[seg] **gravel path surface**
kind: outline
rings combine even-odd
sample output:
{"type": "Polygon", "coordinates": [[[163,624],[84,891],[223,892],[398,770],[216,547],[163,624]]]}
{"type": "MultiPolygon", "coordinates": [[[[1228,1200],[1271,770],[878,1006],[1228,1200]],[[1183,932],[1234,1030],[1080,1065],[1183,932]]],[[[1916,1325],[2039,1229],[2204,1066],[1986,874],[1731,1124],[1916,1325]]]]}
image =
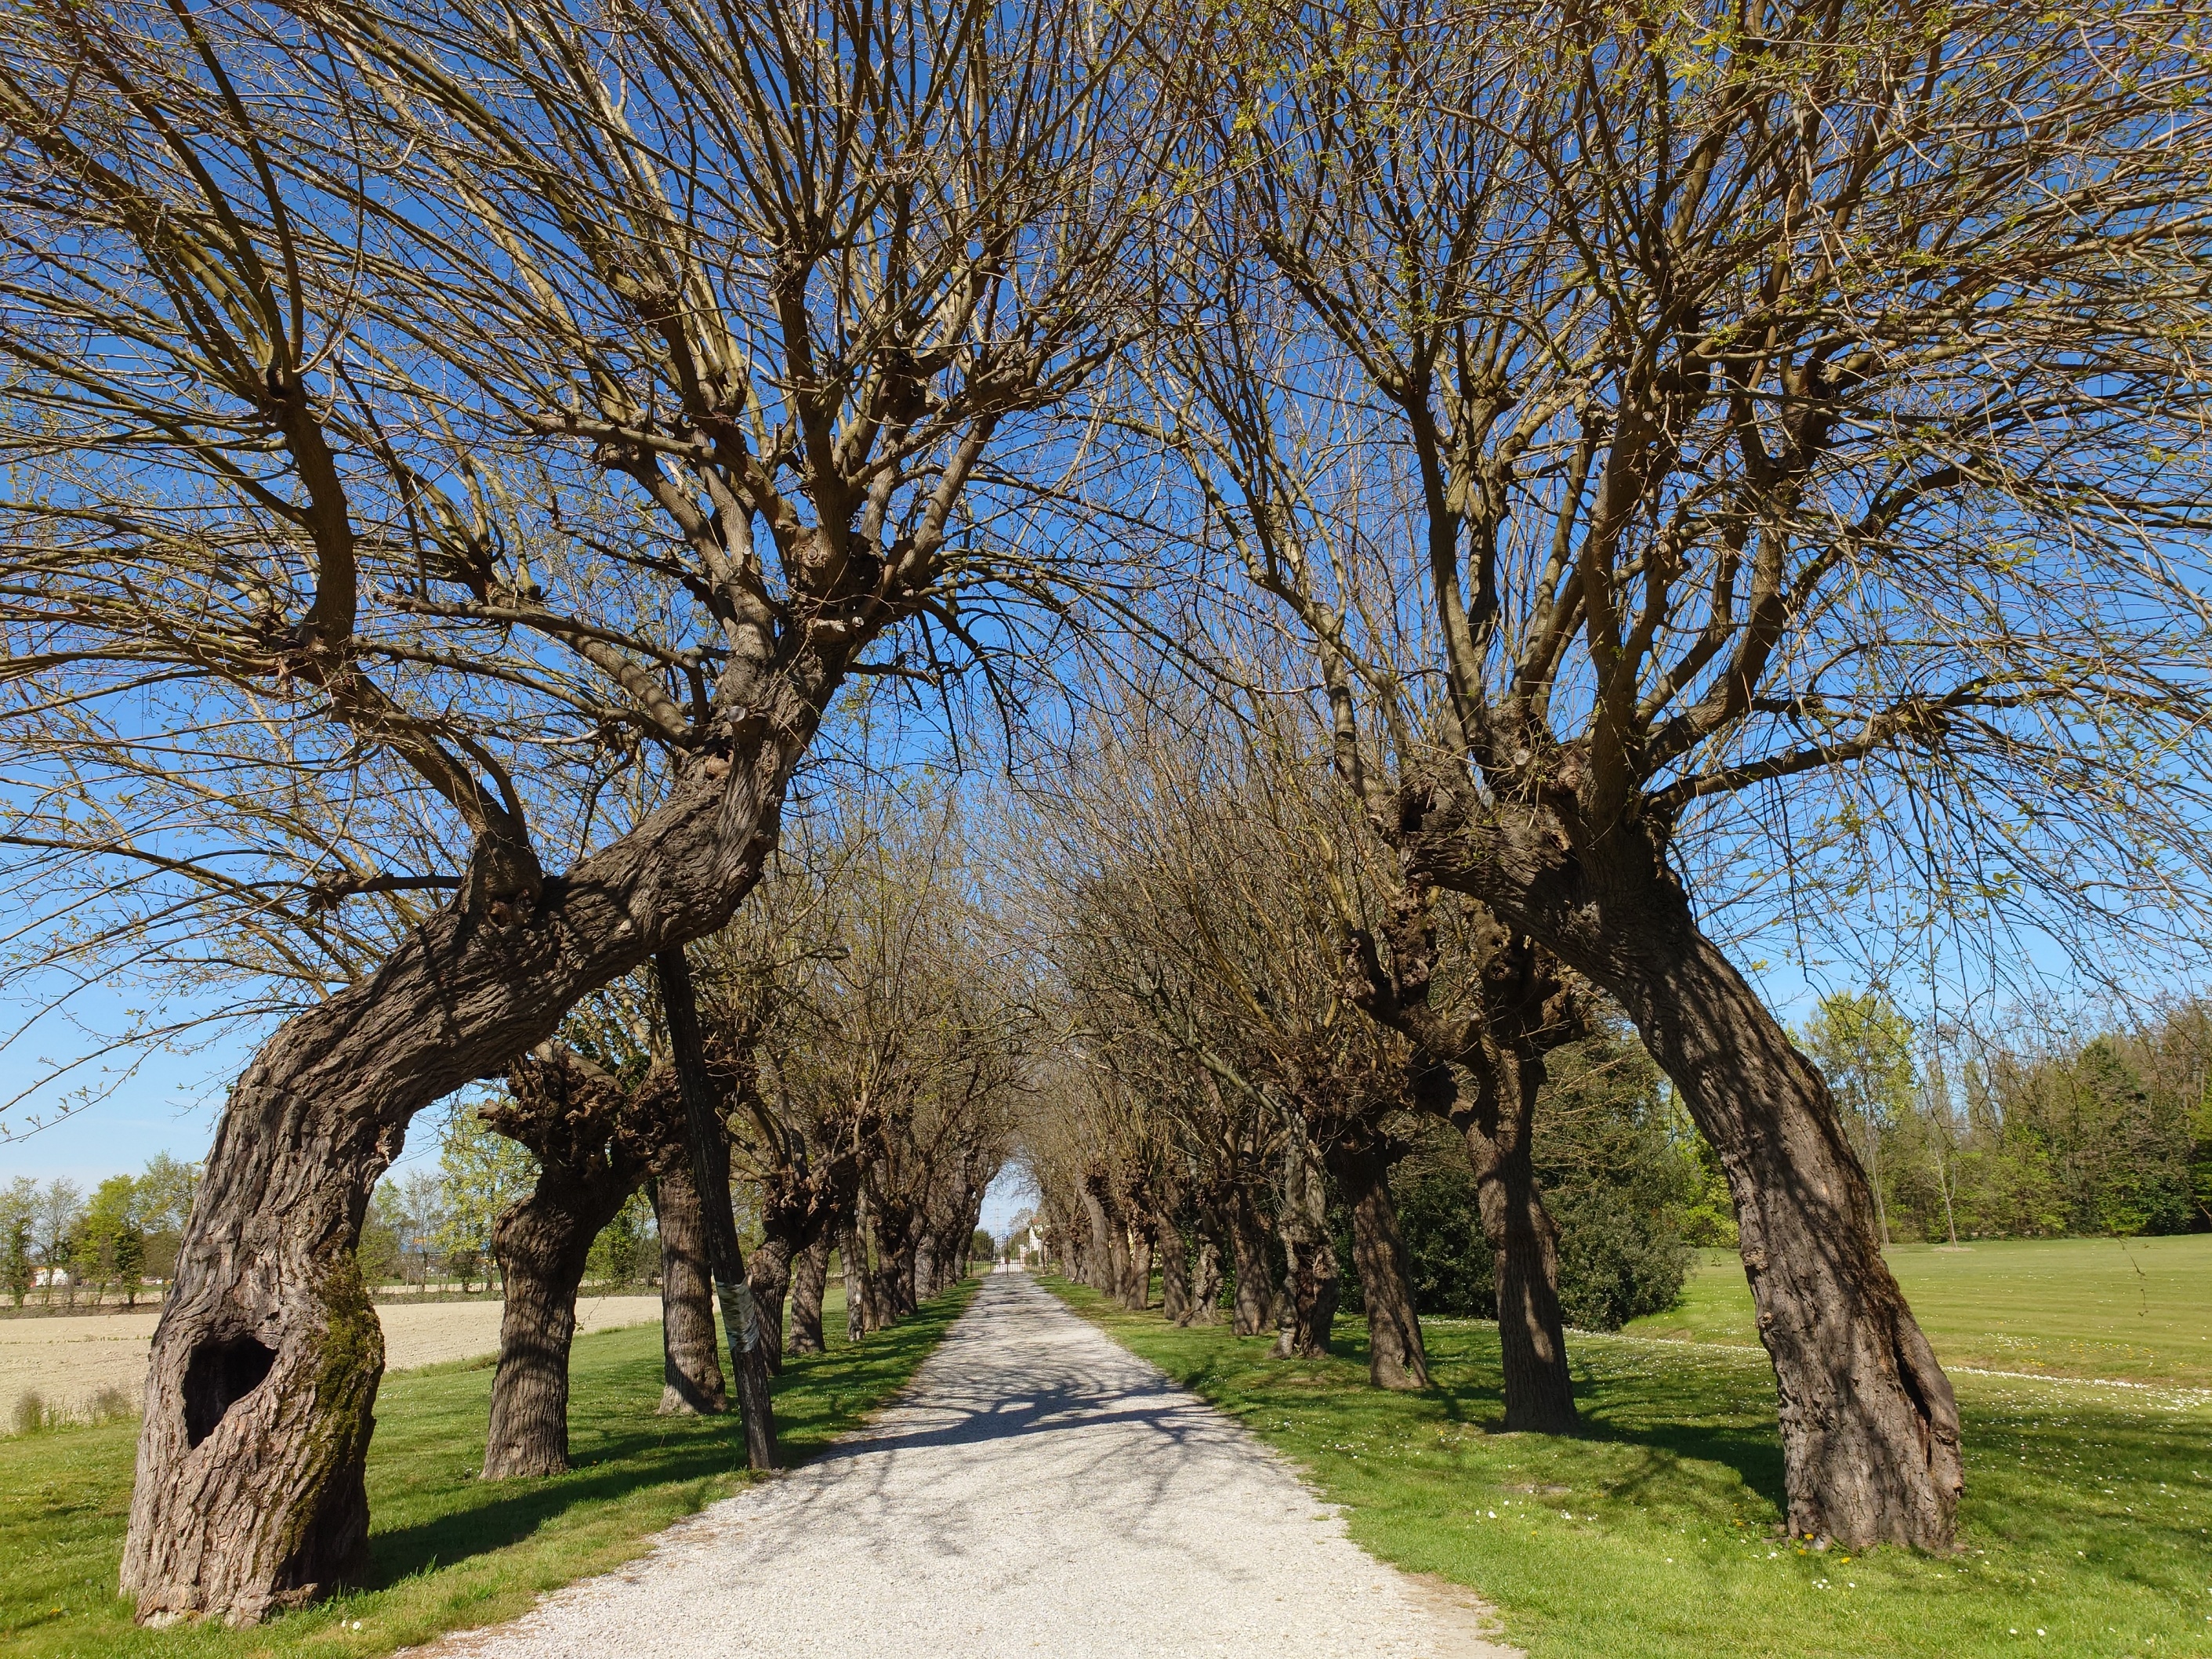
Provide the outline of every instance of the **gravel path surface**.
{"type": "Polygon", "coordinates": [[[865,1432],[787,1475],[716,1504],[666,1534],[654,1553],[617,1573],[569,1587],[514,1624],[456,1635],[427,1650],[445,1659],[719,1659],[729,1655],[869,1656],[871,1659],[1090,1659],[1141,1655],[1301,1659],[1508,1656],[1485,1638],[1477,1609],[1373,1561],[1346,1539],[1341,1523],[1251,1437],[1066,1310],[1021,1273],[994,1274],[903,1395],[865,1432]]]}

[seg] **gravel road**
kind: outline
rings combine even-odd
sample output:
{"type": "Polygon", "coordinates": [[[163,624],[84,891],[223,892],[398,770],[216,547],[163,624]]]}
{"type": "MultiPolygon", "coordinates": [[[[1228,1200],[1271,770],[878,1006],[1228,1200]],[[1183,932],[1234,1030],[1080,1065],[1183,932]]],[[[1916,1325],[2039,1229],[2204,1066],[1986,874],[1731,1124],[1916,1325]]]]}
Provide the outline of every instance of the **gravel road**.
{"type": "Polygon", "coordinates": [[[1369,1559],[1286,1468],[1234,1424],[1109,1340],[1019,1273],[994,1274],[901,1399],[861,1434],[791,1474],[714,1505],[665,1535],[655,1552],[617,1573],[568,1587],[514,1624],[451,1636],[422,1654],[449,1659],[717,1659],[742,1655],[869,1656],[869,1659],[1094,1659],[1142,1655],[1364,1659],[1505,1658],[1511,1651],[1484,1640],[1479,1609],[1369,1559]]]}

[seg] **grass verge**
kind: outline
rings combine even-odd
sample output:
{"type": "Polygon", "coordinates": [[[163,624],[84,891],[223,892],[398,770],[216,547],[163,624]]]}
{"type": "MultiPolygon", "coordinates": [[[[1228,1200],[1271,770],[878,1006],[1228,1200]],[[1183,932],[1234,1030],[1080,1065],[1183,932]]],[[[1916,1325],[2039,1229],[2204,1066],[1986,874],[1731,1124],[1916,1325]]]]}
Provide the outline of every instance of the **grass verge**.
{"type": "Polygon", "coordinates": [[[1763,1353],[1677,1342],[1575,1334],[1571,1361],[1588,1432],[1577,1439],[1504,1433],[1496,1327],[1474,1320],[1425,1322],[1436,1387],[1419,1395],[1386,1395],[1366,1385],[1364,1328],[1341,1321],[1327,1362],[1270,1360],[1265,1340],[1237,1340],[1219,1327],[1186,1330],[1106,1305],[1093,1291],[1048,1279],[1071,1305],[1299,1464],[1322,1496],[1345,1507],[1352,1537],[1380,1559],[1474,1588],[1499,1607],[1508,1638],[1539,1659],[1715,1659],[1716,1656],[1831,1659],[2037,1655],[2212,1656],[2212,1406],[2199,1395],[1972,1376],[1959,1379],[1968,1472],[1958,1556],[1942,1559],[1895,1549],[1815,1554],[1778,1537],[1781,1493],[1772,1379],[1763,1353]]]}
{"type": "MultiPolygon", "coordinates": [[[[657,1324],[579,1337],[571,1358],[571,1472],[547,1480],[487,1483],[479,1480],[492,1370],[489,1361],[459,1363],[393,1375],[382,1386],[367,1478],[373,1518],[369,1582],[342,1595],[243,1632],[210,1627],[142,1632],[115,1591],[135,1454],[136,1423],[59,1429],[0,1442],[0,1649],[19,1659],[240,1659],[262,1655],[369,1656],[525,1612],[542,1593],[642,1553],[655,1533],[745,1483],[737,1419],[654,1417],[662,1383],[660,1334],[657,1324]]],[[[974,1294],[972,1280],[927,1304],[912,1319],[853,1346],[842,1342],[842,1319],[824,1319],[832,1346],[823,1355],[793,1357],[774,1389],[780,1443],[787,1463],[800,1463],[853,1429],[904,1384],[974,1294]]]]}

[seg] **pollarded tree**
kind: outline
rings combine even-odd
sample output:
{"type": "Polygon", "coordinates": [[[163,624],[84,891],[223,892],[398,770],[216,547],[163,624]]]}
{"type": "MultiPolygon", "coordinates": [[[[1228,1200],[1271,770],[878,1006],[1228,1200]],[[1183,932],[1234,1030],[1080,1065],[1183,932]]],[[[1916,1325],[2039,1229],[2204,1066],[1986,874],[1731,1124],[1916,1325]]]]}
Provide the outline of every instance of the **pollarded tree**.
{"type": "Polygon", "coordinates": [[[1937,916],[2150,925],[2201,895],[2205,732],[2202,339],[2212,198],[2202,18],[2193,9],[1920,5],[1683,7],[1662,15],[1573,5],[1452,8],[1397,0],[1358,19],[1296,7],[1224,17],[1212,52],[1178,57],[1230,167],[1187,267],[1212,382],[1187,374],[1160,406],[1196,402],[1321,442],[1330,461],[1298,495],[1244,495],[1218,478],[1202,506],[1209,545],[1237,537],[1256,588],[1314,648],[1371,811],[1419,878],[1472,896],[1618,1000],[1722,1158],[1778,1391],[1790,1526],[1855,1543],[1949,1544],[1961,1475],[1952,1391],[1881,1256],[1871,1194],[1819,1075],[1730,960],[1714,915],[1742,927],[1796,900],[1808,927],[1863,922],[1855,896],[1908,880],[1937,916]]]}
{"type": "MultiPolygon", "coordinates": [[[[445,825],[455,864],[332,872],[331,890],[446,890],[453,895],[264,1045],[231,1095],[154,1352],[124,1579],[143,1618],[213,1615],[246,1623],[317,1594],[350,1571],[367,1540],[362,1470],[381,1358],[377,1325],[349,1265],[369,1191],[416,1109],[542,1041],[579,995],[728,917],[773,843],[783,790],[838,689],[878,642],[923,620],[959,640],[958,599],[998,574],[1018,533],[974,534],[1003,507],[1033,415],[1061,401],[1125,329],[1116,257],[1160,127],[1136,115],[1120,21],[1040,7],[949,6],[919,21],[824,0],[719,11],[675,3],[590,13],[549,3],[513,6],[112,7],[10,15],[0,99],[15,231],[0,319],[11,474],[4,514],[11,721],[34,747],[58,708],[95,717],[104,776],[181,702],[270,730],[274,783],[304,755],[326,773],[398,772],[445,825]],[[654,811],[622,833],[543,845],[530,820],[540,761],[643,750],[664,781],[654,811]]],[[[16,836],[79,866],[143,860],[145,847],[73,807],[16,836]]],[[[250,770],[168,822],[165,858],[217,873],[229,801],[258,792],[250,770]]],[[[93,803],[127,807],[127,781],[93,803]]]]}

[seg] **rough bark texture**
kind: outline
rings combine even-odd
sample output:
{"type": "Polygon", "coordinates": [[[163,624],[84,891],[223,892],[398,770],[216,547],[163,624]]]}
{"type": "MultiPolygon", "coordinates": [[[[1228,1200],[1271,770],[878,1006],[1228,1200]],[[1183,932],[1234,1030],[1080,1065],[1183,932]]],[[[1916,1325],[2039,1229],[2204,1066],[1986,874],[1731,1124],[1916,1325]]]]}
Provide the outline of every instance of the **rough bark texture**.
{"type": "Polygon", "coordinates": [[[758,1317],[762,1350],[769,1373],[780,1376],[783,1362],[783,1326],[786,1300],[791,1280],[792,1249],[788,1240],[771,1235],[755,1249],[747,1266],[747,1280],[758,1317]]]}
{"type": "Polygon", "coordinates": [[[246,1625],[333,1588],[359,1559],[368,1528],[363,1469],[382,1361],[381,1336],[352,1261],[371,1190],[399,1148],[415,1112],[550,1037],[568,1006],[667,944],[720,927],[757,878],[791,769],[817,721],[818,701],[775,694],[733,757],[700,763],[640,827],[536,893],[488,895],[474,878],[455,905],[411,930],[376,971],[288,1022],[264,1043],[231,1092],[181,1245],[173,1287],[153,1342],[120,1586],[145,1620],[203,1616],[246,1625]]]}
{"type": "Polygon", "coordinates": [[[1578,1427],[1558,1292],[1557,1228],[1541,1199],[1531,1163],[1532,1112],[1541,1079],[1541,1060],[1529,1056],[1496,1055],[1479,1073],[1471,1099],[1464,1091],[1451,1119],[1462,1133],[1475,1182],[1486,1238],[1494,1255],[1507,1431],[1565,1434],[1578,1427]]]}
{"type": "Polygon", "coordinates": [[[793,1353],[818,1353],[825,1351],[822,1322],[823,1297],[830,1245],[830,1231],[826,1227],[794,1264],[792,1278],[789,1347],[793,1353]]]}
{"type": "Polygon", "coordinates": [[[1413,861],[1425,878],[1475,896],[1615,996],[1721,1158],[1736,1210],[1743,1261],[1777,1379],[1790,1528],[1861,1548],[1880,1541],[1948,1548],[1961,1485],[1957,1411],[1952,1391],[1880,1253],[1870,1188],[1846,1143],[1824,1082],[1714,943],[1703,935],[1654,836],[1626,819],[1596,837],[1578,820],[1571,770],[1557,784],[1558,805],[1489,816],[1458,786],[1439,781],[1409,796],[1404,814],[1413,861]]]}
{"type": "Polygon", "coordinates": [[[1240,1186],[1230,1195],[1228,1222],[1235,1279],[1232,1333],[1240,1337],[1261,1335],[1273,1328],[1274,1302],[1266,1226],[1249,1194],[1240,1186]]]}
{"type": "Polygon", "coordinates": [[[653,1194],[661,1242],[665,1388],[658,1409],[660,1414],[720,1414],[727,1409],[724,1376],[718,1354],[712,1297],[713,1290],[702,1213],[690,1171],[688,1144],[662,1161],[653,1194]]]}
{"type": "Polygon", "coordinates": [[[1328,1224],[1328,1198],[1321,1168],[1310,1146],[1294,1121],[1285,1151],[1282,1201],[1277,1222],[1286,1259],[1282,1304],[1277,1312],[1280,1328],[1275,1349],[1276,1355],[1316,1358],[1327,1356],[1340,1286],[1334,1241],[1328,1224]]]}
{"type": "Polygon", "coordinates": [[[1118,1279],[1111,1240],[1111,1224],[1097,1185],[1086,1180],[1079,1194],[1088,1226],[1088,1242],[1081,1262],[1081,1281],[1110,1297],[1117,1291],[1118,1279]]]}
{"type": "Polygon", "coordinates": [[[1192,1310],[1189,1322],[1202,1325],[1218,1324],[1220,1320],[1220,1297],[1223,1281],[1220,1244],[1211,1236],[1202,1236],[1194,1253],[1192,1271],[1192,1310]]]}
{"type": "Polygon", "coordinates": [[[701,1036],[690,975],[681,945],[656,954],[655,963],[684,1111],[693,1177],[700,1199],[708,1255],[729,1352],[750,1468],[763,1470],[775,1468],[775,1429],[761,1327],[747,1282],[730,1199],[726,1125],[716,1082],[701,1036]]]}
{"type": "Polygon", "coordinates": [[[1410,1282],[1410,1263],[1389,1185],[1389,1154],[1387,1146],[1372,1137],[1353,1141],[1340,1141],[1328,1149],[1328,1167],[1352,1214],[1354,1265],[1359,1279],[1370,1337],[1370,1380],[1376,1386],[1393,1389],[1419,1389],[1429,1383],[1425,1346],[1410,1282]]]}
{"type": "Polygon", "coordinates": [[[499,1363],[493,1383],[483,1479],[545,1476],[568,1468],[566,1416],[575,1298],[592,1242],[682,1133],[673,1078],[663,1068],[628,1086],[557,1044],[548,1044],[510,1067],[507,1097],[479,1110],[487,1125],[532,1150],[539,1168],[532,1192],[499,1217],[492,1240],[505,1291],[499,1363]]]}
{"type": "Polygon", "coordinates": [[[1172,1216],[1164,1213],[1156,1218],[1157,1258],[1160,1266],[1163,1315],[1172,1326],[1186,1327],[1193,1322],[1192,1282],[1188,1242],[1179,1223],[1172,1216]]]}
{"type": "Polygon", "coordinates": [[[1127,1240],[1121,1298],[1125,1306],[1133,1310],[1144,1310],[1149,1307],[1152,1265],[1152,1245],[1150,1233],[1142,1228],[1131,1227],[1125,1230],[1127,1240]]]}

